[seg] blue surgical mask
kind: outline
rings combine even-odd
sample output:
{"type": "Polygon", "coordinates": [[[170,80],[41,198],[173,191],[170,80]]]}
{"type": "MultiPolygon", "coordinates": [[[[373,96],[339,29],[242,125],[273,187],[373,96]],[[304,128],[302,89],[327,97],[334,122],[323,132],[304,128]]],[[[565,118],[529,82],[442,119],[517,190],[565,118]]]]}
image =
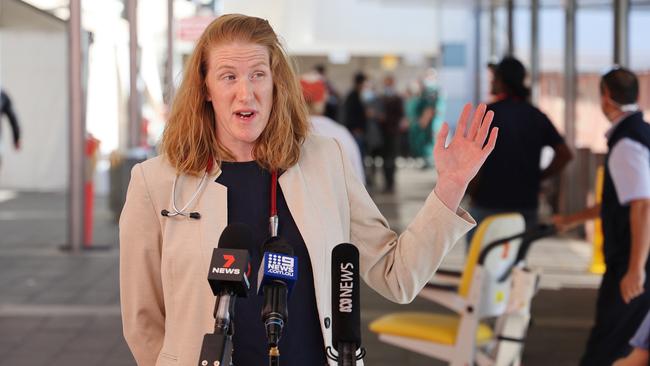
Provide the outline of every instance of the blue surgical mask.
{"type": "Polygon", "coordinates": [[[384,90],[384,95],[389,96],[391,97],[396,95],[397,94],[394,88],[392,87],[386,87],[384,90]]]}
{"type": "Polygon", "coordinates": [[[361,97],[362,101],[367,103],[368,102],[373,100],[375,96],[373,91],[370,89],[364,89],[361,93],[361,97]]]}

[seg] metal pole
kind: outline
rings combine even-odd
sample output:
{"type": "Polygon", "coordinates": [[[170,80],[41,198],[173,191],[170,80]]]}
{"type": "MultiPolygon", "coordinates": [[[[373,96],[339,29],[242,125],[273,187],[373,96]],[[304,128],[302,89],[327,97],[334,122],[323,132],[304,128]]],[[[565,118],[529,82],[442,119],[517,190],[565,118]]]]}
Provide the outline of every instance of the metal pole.
{"type": "Polygon", "coordinates": [[[474,43],[474,88],[474,104],[477,105],[481,100],[481,55],[481,5],[477,2],[474,7],[475,24],[474,43]]]}
{"type": "Polygon", "coordinates": [[[565,51],[564,76],[565,124],[565,131],[567,143],[571,148],[575,147],[575,119],[576,115],[575,111],[576,91],[576,78],[577,74],[576,69],[576,0],[565,0],[566,7],[565,10],[565,51]]]}
{"type": "MultiPolygon", "coordinates": [[[[576,131],[575,125],[576,113],[577,78],[576,61],[576,0],[565,0],[565,52],[564,75],[564,99],[565,103],[564,108],[565,138],[568,146],[575,151],[576,131]]],[[[562,190],[563,195],[561,211],[565,213],[573,212],[579,209],[578,204],[580,202],[579,195],[578,174],[577,165],[574,161],[569,166],[562,178],[562,190]]]]}
{"type": "Polygon", "coordinates": [[[138,52],[137,29],[137,0],[127,0],[127,15],[129,23],[129,52],[130,58],[129,62],[130,80],[129,111],[129,148],[139,147],[140,143],[140,103],[137,83],[138,79],[138,52]]]}
{"type": "Polygon", "coordinates": [[[531,0],[531,47],[530,51],[531,79],[531,88],[532,92],[531,99],[534,104],[539,103],[539,85],[540,73],[539,50],[539,0],[531,0]]]}
{"type": "Polygon", "coordinates": [[[496,7],[495,0],[490,0],[489,7],[489,62],[495,61],[498,57],[497,53],[497,49],[496,38],[497,40],[496,32],[497,32],[496,28],[497,24],[496,19],[496,7]]]}
{"type": "Polygon", "coordinates": [[[515,51],[514,36],[514,0],[507,0],[507,33],[508,45],[507,54],[510,56],[514,56],[515,51]]]}
{"type": "Polygon", "coordinates": [[[173,100],[174,92],[174,81],[173,77],[174,63],[174,56],[173,52],[174,44],[173,21],[174,15],[173,6],[174,0],[167,0],[167,47],[166,54],[167,52],[166,77],[166,89],[165,91],[166,99],[165,103],[169,106],[173,100]]]}
{"type": "MultiPolygon", "coordinates": [[[[2,58],[0,57],[0,89],[3,85],[2,76],[2,71],[1,73],[2,67],[2,58]]],[[[3,33],[4,32],[0,31],[0,56],[1,54],[3,47],[3,33]]],[[[2,22],[2,16],[1,16],[3,13],[4,2],[0,2],[0,26],[2,22]]]]}
{"type": "Polygon", "coordinates": [[[73,252],[80,252],[84,239],[84,226],[85,222],[84,211],[84,166],[85,126],[82,116],[83,100],[82,77],[81,19],[81,0],[70,0],[69,6],[70,14],[68,25],[69,73],[69,116],[70,120],[69,135],[69,180],[68,237],[70,248],[73,252]]]}
{"type": "Polygon", "coordinates": [[[629,60],[629,45],[628,40],[629,32],[628,25],[630,5],[628,0],[614,0],[613,4],[614,10],[614,63],[623,66],[628,66],[629,60]]]}

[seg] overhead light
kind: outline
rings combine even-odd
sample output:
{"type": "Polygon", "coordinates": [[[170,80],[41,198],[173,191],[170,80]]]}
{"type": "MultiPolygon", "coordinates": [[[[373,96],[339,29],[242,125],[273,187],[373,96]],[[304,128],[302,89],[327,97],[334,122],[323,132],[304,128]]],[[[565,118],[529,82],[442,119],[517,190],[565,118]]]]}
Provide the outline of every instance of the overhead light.
{"type": "Polygon", "coordinates": [[[394,55],[388,54],[389,55],[384,55],[381,60],[381,65],[383,70],[390,71],[391,71],[395,70],[399,63],[399,59],[398,57],[394,55]]]}

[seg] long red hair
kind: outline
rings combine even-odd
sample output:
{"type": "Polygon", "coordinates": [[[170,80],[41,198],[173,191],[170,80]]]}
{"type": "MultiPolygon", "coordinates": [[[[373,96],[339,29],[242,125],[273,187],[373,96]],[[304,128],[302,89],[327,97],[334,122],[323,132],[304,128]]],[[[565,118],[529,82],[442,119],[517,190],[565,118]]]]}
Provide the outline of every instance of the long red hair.
{"type": "Polygon", "coordinates": [[[224,160],[234,160],[232,153],[218,142],[216,134],[215,117],[212,105],[206,98],[208,94],[205,80],[207,76],[209,51],[217,45],[229,42],[248,42],[264,46],[268,49],[273,80],[273,104],[267,126],[256,142],[253,151],[253,156],[261,166],[269,170],[284,170],[295,164],[299,160],[301,146],[309,131],[308,115],[297,77],[287,55],[268,21],[259,18],[236,14],[228,14],[215,19],[205,30],[199,39],[194,51],[187,64],[183,79],[172,105],[170,116],[162,137],[161,151],[180,174],[198,175],[204,171],[210,160],[214,160],[219,164],[224,160]]]}

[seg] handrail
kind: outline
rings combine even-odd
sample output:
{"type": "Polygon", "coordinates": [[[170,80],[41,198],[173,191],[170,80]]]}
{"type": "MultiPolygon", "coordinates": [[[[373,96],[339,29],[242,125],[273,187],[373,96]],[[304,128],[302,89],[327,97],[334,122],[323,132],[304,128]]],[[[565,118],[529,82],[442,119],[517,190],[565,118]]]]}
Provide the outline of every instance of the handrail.
{"type": "Polygon", "coordinates": [[[487,244],[482,250],[479,257],[478,264],[483,265],[489,253],[493,250],[513,240],[522,238],[522,242],[519,247],[516,258],[505,273],[499,278],[499,282],[502,282],[506,280],[517,263],[524,260],[533,242],[542,238],[556,234],[557,231],[555,225],[539,224],[536,228],[525,231],[521,233],[504,238],[498,239],[487,244]]]}

